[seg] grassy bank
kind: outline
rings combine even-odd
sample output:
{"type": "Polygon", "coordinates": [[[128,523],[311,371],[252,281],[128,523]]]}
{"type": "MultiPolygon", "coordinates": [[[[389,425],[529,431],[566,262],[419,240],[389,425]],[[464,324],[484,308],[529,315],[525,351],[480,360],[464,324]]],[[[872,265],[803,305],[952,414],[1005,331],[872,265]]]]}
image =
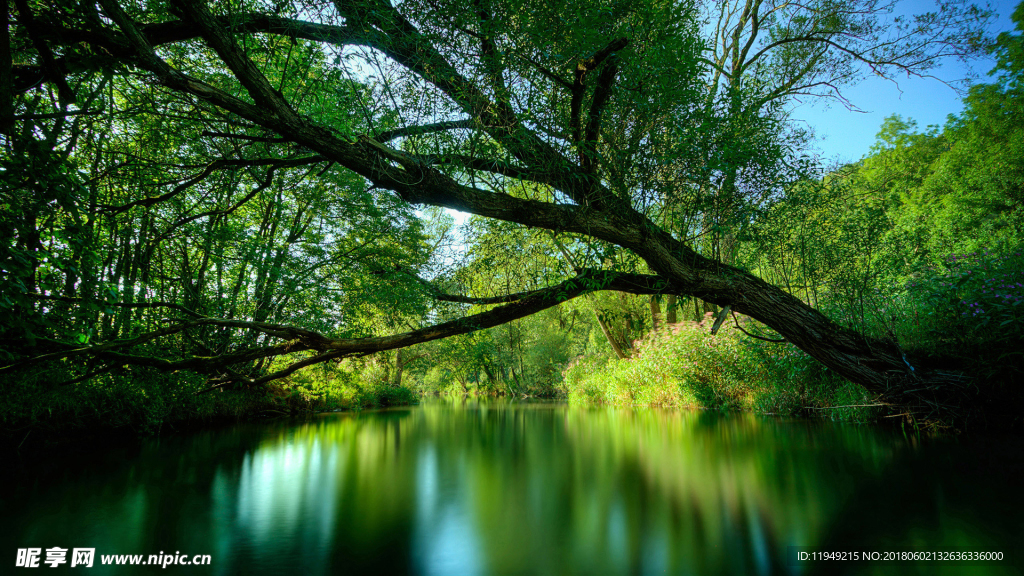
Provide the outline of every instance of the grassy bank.
{"type": "Polygon", "coordinates": [[[810,412],[841,420],[868,421],[878,417],[881,409],[862,388],[840,378],[790,344],[767,342],[747,337],[733,327],[723,327],[717,335],[711,335],[707,321],[682,323],[653,333],[638,344],[633,357],[626,360],[582,358],[566,371],[563,385],[571,403],[698,408],[720,410],[744,410],[767,414],[788,415],[810,412]]]}
{"type": "MultiPolygon", "coordinates": [[[[1024,257],[1019,250],[1002,254],[976,253],[949,256],[942,264],[921,270],[910,279],[844,302],[837,297],[821,306],[842,323],[873,336],[898,342],[916,368],[941,372],[956,380],[958,388],[941,399],[945,404],[917,417],[935,424],[963,427],[967,424],[1003,428],[1020,428],[1024,357],[1024,257]]],[[[716,337],[710,334],[710,315],[702,323],[686,322],[652,333],[639,343],[632,358],[626,360],[592,357],[579,359],[566,370],[563,385],[571,403],[689,407],[720,410],[747,410],[759,413],[820,415],[835,420],[869,421],[900,413],[900,406],[883,406],[859,386],[843,380],[791,344],[769,342],[749,337],[727,323],[716,337]]]]}

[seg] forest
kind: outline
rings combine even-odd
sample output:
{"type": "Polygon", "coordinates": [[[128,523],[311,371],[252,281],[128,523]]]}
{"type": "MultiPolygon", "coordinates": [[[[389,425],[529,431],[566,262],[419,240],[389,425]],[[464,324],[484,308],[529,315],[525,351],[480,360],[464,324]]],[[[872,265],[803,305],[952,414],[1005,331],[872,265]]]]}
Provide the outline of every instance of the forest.
{"type": "Polygon", "coordinates": [[[990,36],[991,10],[954,0],[914,17],[883,1],[645,0],[327,0],[206,2],[202,0],[5,0],[0,51],[0,427],[5,446],[111,430],[143,435],[215,420],[413,403],[424,394],[564,398],[571,403],[737,410],[844,420],[899,422],[917,429],[1021,428],[1024,337],[1024,3],[1013,14],[1016,31],[990,36]],[[791,116],[794,103],[815,100],[855,108],[845,92],[870,75],[891,79],[933,75],[943,61],[979,62],[988,56],[996,62],[990,75],[961,83],[964,109],[941,126],[919,127],[912,118],[889,117],[860,161],[832,166],[814,154],[814,134],[791,116]]]}

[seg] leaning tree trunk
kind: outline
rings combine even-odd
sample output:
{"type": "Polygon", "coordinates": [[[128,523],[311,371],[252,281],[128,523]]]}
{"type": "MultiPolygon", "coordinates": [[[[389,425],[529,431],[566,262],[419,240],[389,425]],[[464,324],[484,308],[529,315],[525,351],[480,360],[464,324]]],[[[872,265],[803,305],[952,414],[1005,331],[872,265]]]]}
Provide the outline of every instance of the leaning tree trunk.
{"type": "MultiPolygon", "coordinates": [[[[204,1],[182,0],[176,3],[186,26],[176,34],[201,36],[245,89],[252,102],[177,71],[153,50],[153,40],[167,41],[151,28],[142,28],[113,0],[99,0],[105,11],[124,33],[117,43],[118,56],[151,73],[168,89],[192,95],[235,114],[366,178],[376,187],[392,190],[406,202],[444,207],[523,225],[603,240],[632,251],[671,286],[665,291],[689,296],[751,316],[774,329],[786,339],[844,377],[892,401],[923,403],[944,384],[934,377],[913,368],[896,343],[870,338],[841,326],[791,294],[733,266],[702,256],[635,210],[630,199],[617,195],[605,186],[600,163],[601,114],[611,98],[620,60],[615,54],[629,46],[629,39],[618,38],[576,66],[576,83],[562,82],[571,95],[568,123],[574,145],[565,153],[526,124],[498,89],[495,97],[450,62],[440,48],[403,16],[398,7],[383,3],[346,2],[335,4],[345,18],[358,25],[341,28],[304,23],[290,27],[256,18],[231,28],[212,15],[204,1]],[[451,99],[467,119],[393,130],[373,136],[361,135],[348,139],[296,111],[235,42],[234,31],[246,29],[344,46],[353,43],[374,48],[451,99]],[[511,161],[454,154],[449,165],[428,154],[420,155],[387,145],[395,136],[442,131],[453,128],[477,130],[501,144],[511,161]],[[565,200],[558,203],[528,200],[466,184],[466,172],[481,171],[556,189],[565,200]],[[589,111],[583,109],[586,93],[591,92],[589,111]],[[588,72],[596,81],[582,82],[588,72]]],[[[502,83],[500,72],[491,78],[502,83]]]]}
{"type": "Polygon", "coordinates": [[[749,316],[766,324],[796,346],[843,377],[878,395],[879,399],[917,412],[935,416],[961,418],[961,414],[952,413],[953,407],[963,405],[974,395],[965,377],[944,373],[927,371],[913,365],[896,342],[872,338],[840,325],[795,296],[743,270],[704,258],[662,231],[651,231],[648,227],[646,235],[637,233],[633,242],[625,238],[623,244],[645,259],[650,267],[680,289],[680,293],[687,294],[749,316]]]}

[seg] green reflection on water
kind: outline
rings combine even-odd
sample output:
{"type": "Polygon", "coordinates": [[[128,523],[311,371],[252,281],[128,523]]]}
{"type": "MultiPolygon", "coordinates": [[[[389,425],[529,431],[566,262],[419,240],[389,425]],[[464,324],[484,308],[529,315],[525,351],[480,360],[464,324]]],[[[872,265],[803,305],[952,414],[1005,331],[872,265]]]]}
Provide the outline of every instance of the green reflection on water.
{"type": "MultiPolygon", "coordinates": [[[[809,573],[809,568],[786,565],[786,547],[796,545],[841,548],[904,545],[976,545],[1008,551],[1024,534],[1017,505],[1008,500],[1010,493],[958,471],[945,446],[940,452],[917,449],[901,437],[876,428],[694,412],[575,408],[561,404],[433,402],[418,407],[356,414],[328,414],[309,422],[250,425],[147,444],[136,454],[114,454],[88,464],[69,466],[58,479],[46,478],[6,491],[0,510],[9,521],[0,534],[9,557],[17,547],[95,547],[98,554],[211,553],[214,563],[209,568],[170,567],[166,570],[221,574],[335,573],[494,574],[740,574],[809,573]]],[[[859,566],[854,572],[941,573],[942,566],[859,566]]],[[[127,573],[124,567],[96,567],[90,573],[127,573]]],[[[985,573],[1013,573],[1010,566],[984,567],[985,573]]]]}

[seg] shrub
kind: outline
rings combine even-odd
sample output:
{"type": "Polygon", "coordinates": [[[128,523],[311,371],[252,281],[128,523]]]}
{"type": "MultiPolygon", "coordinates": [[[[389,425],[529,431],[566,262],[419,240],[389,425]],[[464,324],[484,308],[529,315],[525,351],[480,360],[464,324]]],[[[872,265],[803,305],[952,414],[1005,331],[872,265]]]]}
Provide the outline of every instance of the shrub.
{"type": "Polygon", "coordinates": [[[564,374],[564,384],[570,403],[686,407],[716,410],[747,410],[761,413],[789,415],[809,411],[834,419],[865,420],[874,417],[876,408],[862,405],[874,404],[863,389],[839,378],[791,344],[772,343],[752,338],[733,328],[723,327],[716,336],[710,334],[709,321],[698,323],[682,323],[653,333],[638,344],[631,359],[603,361],[593,358],[581,358],[571,364],[564,374]]]}

